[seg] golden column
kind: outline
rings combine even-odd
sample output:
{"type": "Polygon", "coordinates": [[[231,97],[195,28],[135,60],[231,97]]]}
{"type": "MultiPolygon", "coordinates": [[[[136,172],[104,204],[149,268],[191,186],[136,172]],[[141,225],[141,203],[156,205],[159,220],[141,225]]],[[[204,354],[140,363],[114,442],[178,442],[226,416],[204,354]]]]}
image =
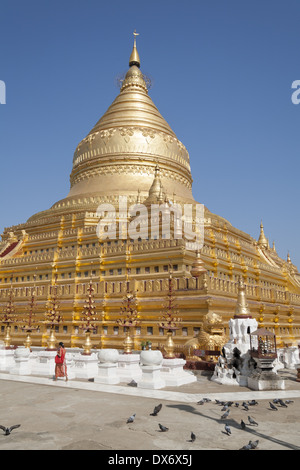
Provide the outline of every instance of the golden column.
{"type": "Polygon", "coordinates": [[[96,328],[97,315],[95,309],[94,290],[93,284],[91,279],[87,288],[87,296],[83,310],[83,316],[79,322],[80,323],[80,327],[85,333],[86,338],[85,342],[83,346],[85,355],[90,355],[92,346],[91,337],[90,339],[91,334],[96,328]]]}
{"type": "Polygon", "coordinates": [[[177,305],[175,304],[175,300],[173,292],[173,283],[172,272],[170,269],[168,284],[168,290],[167,299],[164,305],[163,304],[164,309],[162,313],[161,321],[157,325],[162,328],[167,330],[167,339],[165,347],[166,353],[166,358],[173,358],[175,357],[174,353],[175,345],[172,337],[175,330],[179,329],[179,325],[183,320],[177,316],[178,314],[177,305]]]}
{"type": "Polygon", "coordinates": [[[50,299],[47,303],[47,311],[45,314],[45,321],[43,322],[45,325],[50,327],[50,336],[48,340],[48,350],[55,350],[56,348],[55,327],[61,323],[63,323],[63,317],[60,312],[58,295],[57,276],[57,272],[55,275],[54,282],[50,288],[51,289],[50,294],[50,299]]]}
{"type": "Polygon", "coordinates": [[[7,303],[2,315],[1,322],[5,327],[5,335],[4,340],[5,348],[8,349],[10,348],[11,340],[11,324],[15,322],[16,321],[16,317],[14,303],[13,297],[14,295],[12,285],[11,286],[7,303]]]}
{"type": "MultiPolygon", "coordinates": [[[[116,322],[117,324],[126,328],[126,337],[124,343],[124,354],[131,354],[133,348],[134,342],[131,336],[130,332],[130,328],[131,328],[140,324],[140,321],[138,317],[138,312],[136,306],[136,294],[128,291],[127,292],[123,300],[123,307],[121,307],[120,312],[124,317],[117,320],[116,322]]],[[[126,281],[127,286],[129,281],[126,281]]]]}
{"type": "Polygon", "coordinates": [[[35,283],[36,279],[36,275],[34,275],[34,286],[32,289],[30,300],[27,308],[28,314],[23,320],[23,324],[22,329],[27,334],[26,339],[24,345],[25,347],[30,349],[32,344],[31,333],[37,330],[38,330],[38,322],[36,318],[36,287],[35,283]]]}

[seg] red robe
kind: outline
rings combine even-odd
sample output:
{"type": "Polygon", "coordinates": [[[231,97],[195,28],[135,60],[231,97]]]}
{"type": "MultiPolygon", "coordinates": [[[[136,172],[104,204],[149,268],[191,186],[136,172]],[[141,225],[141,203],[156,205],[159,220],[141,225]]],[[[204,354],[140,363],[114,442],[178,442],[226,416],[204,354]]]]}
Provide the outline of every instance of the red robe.
{"type": "Polygon", "coordinates": [[[60,377],[67,377],[67,369],[65,357],[66,353],[66,351],[64,348],[60,347],[58,350],[58,356],[60,356],[60,363],[57,363],[56,361],[55,368],[55,378],[60,377]]]}

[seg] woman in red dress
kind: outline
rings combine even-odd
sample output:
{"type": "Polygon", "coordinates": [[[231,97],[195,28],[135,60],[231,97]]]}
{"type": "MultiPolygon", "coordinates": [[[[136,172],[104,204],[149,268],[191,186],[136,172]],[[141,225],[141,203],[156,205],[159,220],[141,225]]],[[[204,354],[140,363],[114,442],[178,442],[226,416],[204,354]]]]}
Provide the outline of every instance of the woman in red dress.
{"type": "Polygon", "coordinates": [[[58,377],[65,377],[67,382],[68,379],[67,374],[66,358],[65,357],[66,355],[66,351],[63,342],[60,342],[59,345],[55,359],[55,379],[53,380],[57,380],[58,377]]]}

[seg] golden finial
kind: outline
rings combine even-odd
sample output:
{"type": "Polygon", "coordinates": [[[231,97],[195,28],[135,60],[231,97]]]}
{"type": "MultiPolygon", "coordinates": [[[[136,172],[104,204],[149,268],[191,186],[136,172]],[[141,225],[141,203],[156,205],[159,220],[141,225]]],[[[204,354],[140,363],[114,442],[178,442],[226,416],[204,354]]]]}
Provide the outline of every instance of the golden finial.
{"type": "Polygon", "coordinates": [[[136,37],[140,34],[136,32],[136,31],[135,29],[133,33],[134,39],[134,47],[136,47],[136,37]]]}
{"type": "Polygon", "coordinates": [[[192,276],[193,277],[197,278],[201,276],[206,273],[206,269],[205,269],[203,261],[201,259],[200,252],[198,249],[196,252],[196,259],[191,268],[190,272],[192,276]]]}
{"type": "Polygon", "coordinates": [[[247,317],[251,316],[246,297],[246,286],[241,277],[239,277],[238,286],[238,295],[235,313],[235,316],[239,317],[240,316],[249,316],[247,317]]]}
{"type": "Polygon", "coordinates": [[[138,67],[140,67],[140,60],[139,55],[137,51],[136,44],[136,37],[140,34],[135,31],[134,29],[133,36],[134,34],[134,43],[133,48],[129,61],[129,65],[130,67],[134,65],[138,67]]]}

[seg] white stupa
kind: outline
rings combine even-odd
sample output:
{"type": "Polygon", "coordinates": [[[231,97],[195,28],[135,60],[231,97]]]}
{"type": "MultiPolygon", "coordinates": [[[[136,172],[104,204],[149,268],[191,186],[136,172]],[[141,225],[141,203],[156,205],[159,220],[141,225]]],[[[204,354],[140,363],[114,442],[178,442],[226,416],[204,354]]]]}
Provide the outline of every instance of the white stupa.
{"type": "Polygon", "coordinates": [[[258,328],[258,324],[256,320],[252,318],[246,299],[246,287],[240,278],[238,285],[238,294],[236,308],[234,317],[229,322],[229,327],[230,331],[229,340],[224,346],[222,350],[222,355],[220,356],[211,380],[219,383],[246,386],[248,381],[247,378],[250,374],[254,365],[249,353],[250,347],[250,334],[258,328]]]}

